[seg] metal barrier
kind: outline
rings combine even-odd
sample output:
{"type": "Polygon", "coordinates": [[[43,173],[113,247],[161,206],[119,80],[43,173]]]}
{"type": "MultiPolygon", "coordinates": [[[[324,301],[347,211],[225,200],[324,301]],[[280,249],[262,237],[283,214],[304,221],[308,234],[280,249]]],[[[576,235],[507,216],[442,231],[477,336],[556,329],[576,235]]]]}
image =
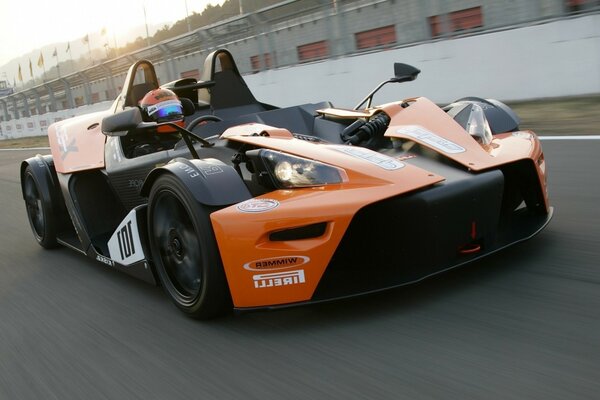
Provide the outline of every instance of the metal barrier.
{"type": "Polygon", "coordinates": [[[48,127],[53,123],[80,115],[101,111],[108,109],[113,102],[107,101],[70,109],[62,110],[23,118],[0,122],[0,140],[11,139],[33,136],[40,136],[47,135],[48,127]]]}

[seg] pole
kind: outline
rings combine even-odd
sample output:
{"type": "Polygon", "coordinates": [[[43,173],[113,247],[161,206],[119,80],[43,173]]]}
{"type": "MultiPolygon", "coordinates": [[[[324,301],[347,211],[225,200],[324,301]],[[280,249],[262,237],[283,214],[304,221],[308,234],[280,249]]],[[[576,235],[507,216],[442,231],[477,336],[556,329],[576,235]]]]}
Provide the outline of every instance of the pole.
{"type": "Polygon", "coordinates": [[[70,41],[68,45],[68,50],[69,54],[71,71],[69,72],[73,72],[75,68],[74,67],[74,62],[72,56],[72,52],[70,46],[70,41]]]}
{"type": "Polygon", "coordinates": [[[115,53],[115,59],[118,55],[118,49],[117,45],[116,34],[113,29],[113,38],[115,53]]]}
{"type": "Polygon", "coordinates": [[[145,28],[146,32],[146,36],[147,46],[149,47],[150,45],[149,34],[147,21],[146,8],[144,3],[142,3],[144,16],[145,28]]]}
{"type": "Polygon", "coordinates": [[[88,47],[88,52],[91,64],[93,65],[94,64],[91,51],[91,48],[89,34],[88,35],[87,45],[88,47]]]}
{"type": "Polygon", "coordinates": [[[186,15],[186,17],[187,29],[189,33],[191,30],[190,22],[189,19],[189,15],[187,3],[187,0],[184,0],[186,15]]]}

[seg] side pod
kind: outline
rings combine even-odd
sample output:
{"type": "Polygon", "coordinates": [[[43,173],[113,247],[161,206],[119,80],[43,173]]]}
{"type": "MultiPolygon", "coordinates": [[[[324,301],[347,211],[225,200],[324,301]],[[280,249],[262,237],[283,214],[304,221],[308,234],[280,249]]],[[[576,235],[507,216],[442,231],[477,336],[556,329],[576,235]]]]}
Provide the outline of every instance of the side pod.
{"type": "Polygon", "coordinates": [[[155,169],[148,175],[139,193],[147,198],[156,179],[163,174],[167,173],[176,176],[190,191],[198,202],[207,206],[228,206],[248,199],[252,197],[243,181],[233,167],[227,165],[215,159],[190,160],[182,158],[175,158],[166,165],[155,169]]]}

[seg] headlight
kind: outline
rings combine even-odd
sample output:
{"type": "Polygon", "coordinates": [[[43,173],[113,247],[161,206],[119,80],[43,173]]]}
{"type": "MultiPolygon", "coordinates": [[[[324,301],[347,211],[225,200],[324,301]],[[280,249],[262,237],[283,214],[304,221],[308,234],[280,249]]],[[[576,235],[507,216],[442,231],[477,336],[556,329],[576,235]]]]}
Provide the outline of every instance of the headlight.
{"type": "Polygon", "coordinates": [[[273,184],[278,188],[294,188],[320,186],[330,184],[337,184],[343,182],[344,171],[338,168],[316,161],[276,151],[265,149],[260,149],[247,152],[247,156],[256,161],[261,160],[258,164],[262,164],[264,169],[259,166],[257,172],[262,173],[266,172],[271,178],[273,184]]]}

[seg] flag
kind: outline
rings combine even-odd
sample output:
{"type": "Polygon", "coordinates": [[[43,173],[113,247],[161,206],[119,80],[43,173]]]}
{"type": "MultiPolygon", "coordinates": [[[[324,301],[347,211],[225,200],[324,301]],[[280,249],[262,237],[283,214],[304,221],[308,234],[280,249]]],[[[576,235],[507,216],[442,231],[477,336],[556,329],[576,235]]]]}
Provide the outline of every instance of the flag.
{"type": "Polygon", "coordinates": [[[33,74],[32,65],[31,59],[29,59],[29,66],[30,74],[31,78],[33,78],[33,74]]]}
{"type": "Polygon", "coordinates": [[[101,35],[104,36],[106,33],[106,29],[104,26],[101,31],[101,35]]]}
{"type": "Polygon", "coordinates": [[[66,49],[66,52],[70,52],[71,51],[70,46],[70,42],[68,42],[68,45],[66,49]]]}
{"type": "Polygon", "coordinates": [[[20,63],[19,62],[18,74],[18,78],[20,82],[23,82],[22,72],[20,63]]]}
{"type": "Polygon", "coordinates": [[[55,46],[55,49],[52,55],[53,57],[57,57],[57,49],[55,46]]]}
{"type": "Polygon", "coordinates": [[[43,67],[44,65],[44,60],[42,52],[40,52],[40,57],[39,55],[38,61],[37,63],[38,67],[43,67]]]}
{"type": "Polygon", "coordinates": [[[83,37],[82,40],[83,43],[88,43],[89,41],[89,35],[87,35],[83,37]]]}

